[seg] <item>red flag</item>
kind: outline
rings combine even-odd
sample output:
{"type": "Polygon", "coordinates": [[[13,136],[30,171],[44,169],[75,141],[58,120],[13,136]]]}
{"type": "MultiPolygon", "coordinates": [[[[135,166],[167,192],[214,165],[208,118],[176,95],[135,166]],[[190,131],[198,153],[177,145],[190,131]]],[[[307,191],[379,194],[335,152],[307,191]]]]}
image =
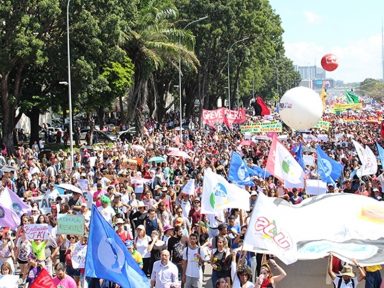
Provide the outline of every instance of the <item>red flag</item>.
{"type": "Polygon", "coordinates": [[[382,138],[384,139],[384,121],[382,121],[381,126],[380,133],[382,138]]]}
{"type": "Polygon", "coordinates": [[[268,115],[272,114],[270,113],[270,109],[268,107],[259,95],[256,100],[257,104],[261,107],[261,116],[268,115]]]}
{"type": "Polygon", "coordinates": [[[40,272],[36,278],[32,283],[30,287],[31,288],[56,288],[56,286],[54,283],[52,278],[48,272],[43,268],[40,272]]]}

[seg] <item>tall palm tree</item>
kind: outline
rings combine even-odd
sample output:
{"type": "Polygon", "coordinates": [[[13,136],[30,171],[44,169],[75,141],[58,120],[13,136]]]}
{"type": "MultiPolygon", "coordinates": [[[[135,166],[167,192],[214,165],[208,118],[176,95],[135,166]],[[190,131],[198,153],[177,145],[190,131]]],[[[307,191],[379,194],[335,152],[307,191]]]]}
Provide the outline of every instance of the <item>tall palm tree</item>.
{"type": "Polygon", "coordinates": [[[125,47],[135,67],[134,85],[128,97],[128,117],[131,122],[134,119],[138,131],[142,131],[143,127],[145,114],[148,113],[147,101],[148,91],[148,82],[153,72],[164,67],[167,62],[176,69],[180,57],[185,64],[195,68],[199,62],[193,51],[194,38],[192,34],[186,31],[176,28],[174,20],[179,16],[176,8],[171,1],[165,0],[145,0],[137,2],[137,9],[126,33],[126,40],[125,47]]]}

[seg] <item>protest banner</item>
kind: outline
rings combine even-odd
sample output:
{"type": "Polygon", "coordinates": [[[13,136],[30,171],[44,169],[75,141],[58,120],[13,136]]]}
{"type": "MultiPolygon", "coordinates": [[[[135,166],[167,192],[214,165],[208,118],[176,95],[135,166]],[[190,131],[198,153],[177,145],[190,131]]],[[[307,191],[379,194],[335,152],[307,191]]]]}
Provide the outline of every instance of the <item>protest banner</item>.
{"type": "Polygon", "coordinates": [[[83,245],[79,243],[77,243],[72,253],[72,258],[71,256],[72,264],[73,268],[76,269],[85,268],[85,261],[87,249],[87,245],[83,245]]]}
{"type": "Polygon", "coordinates": [[[90,209],[92,207],[93,199],[93,192],[91,191],[83,191],[83,196],[87,204],[87,207],[90,209]]]}
{"type": "Polygon", "coordinates": [[[361,110],[362,108],[362,103],[335,103],[333,106],[333,110],[336,112],[340,112],[348,110],[361,110]]]}
{"type": "Polygon", "coordinates": [[[58,228],[57,232],[58,234],[77,235],[84,235],[84,216],[80,215],[60,214],[58,214],[58,228]]]}
{"type": "Polygon", "coordinates": [[[47,197],[42,196],[39,196],[35,197],[30,197],[31,201],[38,204],[39,210],[44,214],[50,213],[51,211],[51,204],[52,200],[47,197]]]}
{"type": "Polygon", "coordinates": [[[24,229],[26,236],[28,240],[36,240],[38,239],[43,240],[48,239],[48,224],[26,224],[25,226],[24,224],[24,229]]]}
{"type": "Polygon", "coordinates": [[[238,110],[230,110],[227,108],[219,108],[221,109],[211,110],[207,110],[203,109],[202,114],[202,120],[203,124],[207,125],[214,128],[216,124],[224,124],[229,127],[230,127],[234,124],[241,124],[245,122],[246,120],[246,114],[245,109],[242,108],[238,110]]]}
{"type": "Polygon", "coordinates": [[[79,178],[78,183],[82,191],[86,191],[90,188],[88,188],[89,183],[88,179],[80,179],[79,178]]]}
{"type": "Polygon", "coordinates": [[[282,123],[280,122],[268,122],[266,123],[256,123],[248,125],[241,125],[240,128],[242,133],[273,133],[273,132],[277,133],[278,132],[282,132],[282,123]]]}
{"type": "Polygon", "coordinates": [[[331,123],[327,121],[320,120],[315,126],[314,128],[324,130],[329,130],[331,126],[331,123]]]}

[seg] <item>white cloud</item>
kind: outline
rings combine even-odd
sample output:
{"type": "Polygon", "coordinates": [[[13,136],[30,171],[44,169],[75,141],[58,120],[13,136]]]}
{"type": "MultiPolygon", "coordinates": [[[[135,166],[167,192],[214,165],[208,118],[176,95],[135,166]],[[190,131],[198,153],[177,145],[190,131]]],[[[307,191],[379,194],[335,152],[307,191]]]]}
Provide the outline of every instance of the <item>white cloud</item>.
{"type": "Polygon", "coordinates": [[[304,11],[304,16],[306,20],[309,24],[317,24],[317,23],[321,22],[321,17],[319,15],[312,11],[304,11]]]}
{"type": "Polygon", "coordinates": [[[288,58],[292,59],[295,65],[303,66],[312,65],[320,66],[320,61],[322,56],[327,53],[332,53],[336,55],[340,66],[334,72],[327,72],[327,77],[346,82],[355,82],[362,81],[367,78],[382,79],[381,39],[381,35],[375,35],[364,39],[356,40],[347,44],[344,46],[323,46],[313,42],[303,42],[287,43],[285,44],[286,54],[288,58]]]}

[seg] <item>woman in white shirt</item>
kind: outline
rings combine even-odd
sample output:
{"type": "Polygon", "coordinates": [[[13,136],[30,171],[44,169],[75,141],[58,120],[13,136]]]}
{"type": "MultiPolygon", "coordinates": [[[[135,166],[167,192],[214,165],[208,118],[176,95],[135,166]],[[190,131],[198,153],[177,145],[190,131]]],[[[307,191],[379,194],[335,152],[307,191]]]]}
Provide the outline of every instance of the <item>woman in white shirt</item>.
{"type": "Polygon", "coordinates": [[[232,277],[233,284],[232,288],[255,288],[255,286],[251,281],[252,277],[252,273],[249,267],[241,265],[242,266],[237,267],[236,256],[237,252],[235,250],[232,254],[231,275],[231,279],[232,277]]]}

